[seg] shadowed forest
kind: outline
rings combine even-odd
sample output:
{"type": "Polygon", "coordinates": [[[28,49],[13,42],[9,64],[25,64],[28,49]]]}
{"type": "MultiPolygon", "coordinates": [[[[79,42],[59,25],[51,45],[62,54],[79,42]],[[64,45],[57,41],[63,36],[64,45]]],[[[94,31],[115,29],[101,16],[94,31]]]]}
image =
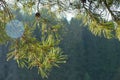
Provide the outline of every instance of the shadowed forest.
{"type": "MultiPolygon", "coordinates": [[[[82,21],[77,19],[72,18],[70,25],[65,18],[64,20],[63,18],[63,22],[67,24],[65,26],[64,28],[61,33],[61,34],[63,38],[62,43],[61,41],[60,46],[64,52],[64,53],[68,55],[67,63],[60,66],[60,68],[54,68],[52,72],[50,73],[49,78],[48,80],[119,80],[120,78],[120,47],[120,43],[118,40],[114,39],[108,39],[101,37],[94,36],[88,29],[87,27],[84,27],[80,24],[82,24],[82,21]]],[[[0,48],[0,80],[44,80],[37,74],[37,70],[33,68],[32,70],[28,70],[24,68],[23,69],[19,68],[18,67],[15,61],[11,60],[8,63],[6,60],[7,49],[9,48],[9,44],[5,44],[7,45],[1,45],[0,48]]],[[[36,34],[39,35],[39,31],[36,31],[36,34]]]]}

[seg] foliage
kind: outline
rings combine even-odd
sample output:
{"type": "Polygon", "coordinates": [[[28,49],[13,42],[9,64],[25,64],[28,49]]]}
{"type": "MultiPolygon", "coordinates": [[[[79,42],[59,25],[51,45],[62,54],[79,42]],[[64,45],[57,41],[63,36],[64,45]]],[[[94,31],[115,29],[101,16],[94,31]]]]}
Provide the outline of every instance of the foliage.
{"type": "MultiPolygon", "coordinates": [[[[30,20],[29,20],[30,18],[28,18],[31,17],[35,14],[31,15],[27,15],[30,16],[25,18],[27,19],[23,18],[26,16],[18,15],[20,13],[15,14],[15,11],[10,11],[10,9],[7,10],[7,13],[5,9],[7,8],[7,7],[2,10],[0,15],[2,16],[0,21],[1,29],[0,28],[1,39],[0,37],[1,44],[8,42],[11,44],[10,49],[9,47],[9,52],[7,55],[8,59],[6,60],[12,59],[16,60],[19,66],[20,67],[24,68],[25,67],[29,69],[31,69],[35,67],[38,69],[38,73],[40,73],[43,78],[47,78],[49,74],[53,67],[59,67],[59,64],[64,63],[65,63],[66,59],[66,55],[63,55],[63,53],[59,45],[61,38],[59,35],[59,30],[61,27],[60,21],[58,21],[52,12],[49,11],[51,10],[43,9],[41,11],[41,15],[40,19],[37,19],[33,18],[30,20]],[[17,19],[21,21],[24,22],[25,31],[22,37],[17,39],[13,39],[7,36],[5,32],[5,26],[7,22],[13,19],[17,19]],[[37,33],[36,31],[37,27],[38,29],[39,34],[35,34],[37,33]],[[3,16],[8,15],[9,18],[7,19],[5,18],[8,18],[3,16]],[[39,38],[36,37],[36,35],[39,35],[39,38]],[[9,14],[10,12],[11,16],[9,14]],[[52,23],[51,21],[52,19],[52,23]],[[4,14],[5,13],[7,14],[4,14]],[[19,16],[16,16],[17,15],[19,16]],[[20,17],[22,18],[19,18],[20,17]],[[3,19],[4,18],[6,19],[3,19]]],[[[19,11],[19,8],[15,10],[17,11],[18,9],[19,11]]],[[[5,5],[7,5],[6,2],[5,5]]],[[[29,13],[24,13],[27,14],[29,13]]],[[[30,7],[29,5],[28,7],[30,7]]]]}
{"type": "MultiPolygon", "coordinates": [[[[11,8],[18,8],[22,8],[22,10],[27,12],[31,14],[31,12],[36,10],[39,11],[40,7],[44,7],[51,10],[54,8],[54,11],[57,15],[65,12],[69,12],[70,11],[75,12],[76,16],[79,15],[80,15],[83,20],[84,23],[88,25],[88,27],[92,33],[99,36],[104,35],[104,37],[109,38],[107,39],[114,38],[120,39],[118,38],[120,38],[118,32],[117,34],[118,30],[117,28],[119,28],[120,22],[119,24],[120,20],[120,0],[72,0],[74,1],[66,0],[43,0],[45,1],[39,0],[36,1],[32,0],[28,0],[26,1],[22,0],[19,0],[15,1],[15,2],[11,8]],[[22,6],[20,7],[19,6],[20,4],[22,6]],[[36,5],[36,9],[35,7],[36,5]],[[18,4],[19,2],[19,5],[18,4]]],[[[6,10],[8,9],[7,7],[6,10]]]]}
{"type": "MultiPolygon", "coordinates": [[[[120,0],[71,0],[73,1],[69,0],[39,0],[36,1],[32,0],[26,0],[28,1],[22,0],[17,0],[15,3],[17,8],[18,7],[20,6],[16,4],[18,3],[22,5],[21,9],[22,8],[25,11],[29,12],[31,14],[33,8],[35,10],[36,9],[35,6],[37,7],[37,10],[39,10],[39,8],[44,7],[54,11],[57,15],[63,13],[67,12],[71,12],[71,11],[75,14],[77,15],[75,16],[80,15],[83,20],[88,26],[88,27],[92,33],[96,35],[100,36],[104,35],[103,36],[109,39],[112,38],[118,38],[119,40],[119,35],[120,34],[116,33],[118,27],[119,29],[120,11],[119,12],[120,5],[120,0]],[[109,28],[111,27],[111,29],[107,29],[109,28]],[[96,24],[96,28],[95,26],[96,24]],[[112,26],[109,26],[110,25],[112,26]]],[[[8,3],[9,5],[9,2],[8,3]]]]}
{"type": "MultiPolygon", "coordinates": [[[[88,27],[92,33],[96,35],[100,36],[104,35],[103,36],[109,39],[111,38],[115,38],[119,39],[119,34],[117,32],[117,28],[119,28],[120,22],[119,24],[120,16],[120,10],[119,12],[120,4],[120,0],[71,0],[73,1],[67,0],[43,0],[45,1],[37,0],[38,1],[30,0],[17,0],[11,5],[14,5],[10,7],[15,9],[20,8],[25,12],[28,12],[30,15],[33,11],[37,10],[38,12],[40,8],[44,7],[50,10],[53,10],[56,15],[57,13],[57,15],[65,12],[69,12],[71,11],[75,13],[73,14],[80,15],[84,22],[84,23],[88,25],[88,27]],[[107,29],[109,28],[111,27],[111,29],[107,29]],[[20,6],[21,4],[21,8],[20,6]],[[96,28],[95,26],[96,24],[96,28]],[[109,26],[110,25],[112,26],[109,26]]],[[[2,0],[1,3],[4,2],[3,4],[5,4],[4,0],[3,2],[2,0]]],[[[9,2],[6,3],[9,4],[9,2]]],[[[6,10],[8,9],[7,7],[6,10]]]]}

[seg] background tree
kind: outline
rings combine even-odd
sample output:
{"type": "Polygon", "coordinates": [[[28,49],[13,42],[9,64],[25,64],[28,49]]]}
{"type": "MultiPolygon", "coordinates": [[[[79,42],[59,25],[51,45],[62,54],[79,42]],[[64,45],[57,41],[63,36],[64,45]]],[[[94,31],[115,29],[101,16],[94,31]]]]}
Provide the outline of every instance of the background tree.
{"type": "MultiPolygon", "coordinates": [[[[119,47],[120,42],[118,40],[114,39],[107,39],[103,37],[94,36],[88,29],[87,27],[80,26],[81,24],[81,20],[77,19],[72,19],[70,24],[65,27],[66,32],[64,33],[64,37],[62,41],[61,46],[62,47],[64,52],[68,55],[68,59],[67,63],[62,65],[61,69],[56,71],[56,68],[55,71],[57,72],[52,72],[49,78],[49,80],[55,80],[59,77],[60,80],[76,80],[74,79],[83,80],[87,79],[92,80],[115,80],[119,79],[119,68],[120,62],[119,58],[120,46],[119,47]],[[66,28],[67,26],[67,30],[66,28]]],[[[66,24],[68,23],[66,22],[68,21],[64,20],[66,24]]]]}

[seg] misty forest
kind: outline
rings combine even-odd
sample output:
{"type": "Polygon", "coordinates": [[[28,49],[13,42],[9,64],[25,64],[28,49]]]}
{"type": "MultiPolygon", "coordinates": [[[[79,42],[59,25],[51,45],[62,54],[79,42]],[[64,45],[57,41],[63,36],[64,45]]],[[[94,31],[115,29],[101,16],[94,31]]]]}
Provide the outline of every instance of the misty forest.
{"type": "Polygon", "coordinates": [[[0,0],[0,80],[120,80],[120,0],[0,0]]]}

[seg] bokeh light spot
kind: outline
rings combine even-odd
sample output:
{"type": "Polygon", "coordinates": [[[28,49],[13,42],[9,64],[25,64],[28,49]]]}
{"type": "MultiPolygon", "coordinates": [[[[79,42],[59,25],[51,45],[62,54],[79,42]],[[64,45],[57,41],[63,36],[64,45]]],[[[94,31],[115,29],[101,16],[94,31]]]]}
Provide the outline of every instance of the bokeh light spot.
{"type": "Polygon", "coordinates": [[[10,22],[6,24],[6,26],[5,30],[8,36],[12,38],[19,38],[23,35],[24,31],[24,27],[23,23],[18,20],[11,20],[10,22]]]}

